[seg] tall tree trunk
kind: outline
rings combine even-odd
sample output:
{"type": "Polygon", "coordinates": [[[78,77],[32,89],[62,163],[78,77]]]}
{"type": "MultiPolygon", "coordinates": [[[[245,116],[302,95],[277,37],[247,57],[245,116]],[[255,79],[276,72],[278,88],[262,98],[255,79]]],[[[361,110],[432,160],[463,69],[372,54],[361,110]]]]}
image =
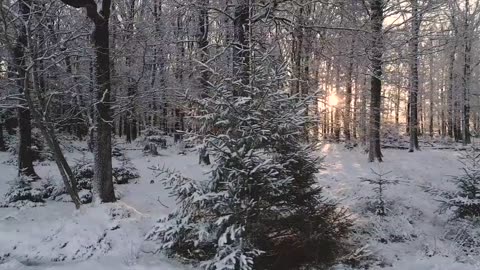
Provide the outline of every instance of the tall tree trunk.
{"type": "Polygon", "coordinates": [[[200,73],[199,82],[202,89],[202,97],[207,97],[207,92],[209,87],[210,73],[207,67],[206,67],[209,56],[208,46],[209,44],[208,40],[209,30],[209,23],[208,10],[209,0],[199,0],[198,29],[198,34],[197,41],[199,52],[199,57],[202,64],[200,67],[200,73]]]}
{"type": "MultiPolygon", "coordinates": [[[[431,53],[429,59],[429,111],[429,134],[432,139],[434,135],[434,93],[435,89],[434,80],[434,73],[433,69],[434,63],[434,55],[435,54],[431,53]]],[[[433,47],[433,42],[430,38],[430,47],[434,48],[433,47]]]]}
{"type": "Polygon", "coordinates": [[[304,24],[304,8],[302,5],[295,14],[295,26],[293,31],[292,46],[292,54],[293,72],[294,80],[293,87],[291,91],[292,95],[296,95],[301,93],[302,79],[303,78],[302,71],[302,65],[304,64],[302,60],[303,56],[304,41],[304,33],[302,25],[304,24]]]}
{"type": "MultiPolygon", "coordinates": [[[[419,87],[418,89],[417,104],[417,140],[418,142],[418,137],[423,135],[424,134],[425,114],[425,109],[424,101],[425,103],[424,93],[424,89],[419,87]]],[[[418,64],[417,66],[417,71],[418,69],[418,64]]]]}
{"type": "Polygon", "coordinates": [[[441,103],[440,104],[441,111],[440,112],[441,134],[442,138],[446,136],[447,134],[447,126],[445,118],[445,108],[444,110],[445,104],[445,86],[444,81],[443,83],[440,94],[441,103]]]}
{"type": "MultiPolygon", "coordinates": [[[[152,75],[151,84],[152,88],[162,89],[161,98],[161,102],[160,106],[157,105],[156,98],[153,99],[154,117],[153,121],[155,123],[159,122],[161,128],[165,133],[168,132],[168,106],[166,88],[165,81],[166,83],[165,69],[166,71],[165,58],[166,60],[164,44],[154,45],[154,58],[152,68],[152,75]],[[155,87],[157,76],[159,80],[159,86],[155,87]],[[161,118],[158,117],[157,108],[161,111],[161,118]]],[[[162,0],[154,0],[153,12],[156,38],[163,41],[165,35],[164,28],[164,24],[162,18],[163,11],[162,8],[162,0]]]]}
{"type": "Polygon", "coordinates": [[[470,88],[471,66],[471,39],[469,21],[470,13],[470,9],[469,0],[465,0],[465,11],[464,34],[464,56],[463,79],[463,128],[463,144],[465,145],[471,143],[470,128],[470,88]]]}
{"type": "MultiPolygon", "coordinates": [[[[333,111],[334,109],[334,136],[335,142],[339,142],[340,140],[341,128],[341,124],[340,120],[341,116],[341,111],[339,107],[340,106],[334,106],[333,111]]],[[[338,64],[336,67],[336,80],[335,93],[338,99],[340,99],[341,94],[340,89],[341,89],[340,84],[341,79],[340,76],[340,67],[338,64]]]]}
{"type": "Polygon", "coordinates": [[[233,35],[233,76],[240,81],[241,85],[237,85],[234,90],[234,96],[246,96],[245,89],[250,83],[250,44],[248,36],[250,29],[249,23],[250,7],[250,0],[238,0],[234,10],[233,35]]]}
{"type": "Polygon", "coordinates": [[[395,125],[398,130],[399,128],[399,124],[400,108],[401,92],[401,88],[402,87],[398,86],[395,98],[395,125]]]}
{"type": "MultiPolygon", "coordinates": [[[[161,83],[163,86],[164,80],[164,72],[163,74],[164,67],[163,48],[158,46],[157,44],[153,44],[153,63],[151,67],[151,80],[150,84],[152,89],[154,89],[156,83],[157,73],[158,69],[160,69],[161,83]]],[[[162,23],[161,17],[162,11],[162,0],[153,0],[153,13],[155,29],[155,38],[159,40],[163,40],[162,23]]],[[[156,94],[154,92],[151,107],[152,105],[152,121],[151,125],[155,127],[159,124],[158,117],[158,108],[156,94]]],[[[160,86],[161,90],[166,87],[160,86]]]]}
{"type": "Polygon", "coordinates": [[[22,20],[13,54],[15,66],[17,73],[17,84],[21,98],[19,101],[19,106],[17,110],[18,128],[19,141],[18,150],[18,170],[19,174],[30,176],[36,178],[38,177],[33,166],[32,152],[31,148],[32,144],[32,135],[31,131],[32,127],[31,122],[31,116],[28,104],[24,98],[24,93],[25,91],[23,82],[26,76],[26,65],[25,61],[26,55],[25,51],[27,46],[28,41],[26,25],[27,25],[30,18],[30,8],[32,4],[30,0],[19,0],[19,10],[22,20]]]}
{"type": "Polygon", "coordinates": [[[371,23],[373,40],[372,41],[372,47],[371,64],[373,73],[371,79],[371,90],[370,113],[369,156],[369,161],[372,162],[376,159],[380,162],[382,161],[380,130],[381,124],[381,98],[382,88],[383,40],[383,36],[384,4],[383,0],[371,0],[371,12],[370,19],[371,23]]]}
{"type": "MultiPolygon", "coordinates": [[[[136,97],[137,87],[134,79],[132,74],[127,74],[127,94],[129,98],[128,100],[129,106],[127,106],[124,126],[126,135],[126,140],[129,144],[137,138],[137,115],[135,110],[136,104],[135,105],[136,97]]],[[[127,36],[124,38],[127,40],[134,36],[135,2],[135,0],[130,0],[129,7],[128,20],[126,28],[126,32],[127,36]]],[[[131,55],[127,55],[125,60],[128,71],[133,65],[134,59],[131,55]]]]}
{"type": "Polygon", "coordinates": [[[94,41],[96,53],[96,71],[97,85],[96,118],[96,138],[94,152],[94,191],[102,202],[112,202],[116,200],[114,192],[112,176],[112,143],[111,138],[112,124],[112,120],[110,100],[111,91],[110,72],[109,37],[109,32],[110,0],[103,0],[102,5],[102,20],[95,24],[94,37],[94,41]]]}
{"type": "Polygon", "coordinates": [[[449,56],[448,75],[448,80],[447,103],[447,117],[448,135],[450,138],[454,138],[455,134],[455,95],[454,93],[455,89],[455,78],[454,71],[456,56],[457,41],[456,36],[456,30],[454,36],[455,40],[449,56]]]}
{"type": "Polygon", "coordinates": [[[412,10],[412,37],[410,43],[410,96],[409,100],[410,106],[410,124],[409,128],[410,132],[410,143],[409,152],[414,152],[415,149],[419,151],[418,136],[419,131],[418,120],[418,99],[419,85],[418,64],[419,60],[418,59],[419,33],[420,29],[420,15],[418,11],[418,5],[417,0],[411,0],[412,10]]]}
{"type": "Polygon", "coordinates": [[[324,128],[324,137],[326,138],[331,134],[331,130],[330,125],[331,127],[332,123],[330,120],[330,112],[333,108],[330,107],[328,103],[328,99],[330,94],[331,94],[329,90],[330,90],[331,80],[332,62],[329,58],[326,62],[326,71],[324,83],[324,101],[327,106],[325,106],[325,110],[324,121],[325,119],[324,128]]]}
{"type": "MultiPolygon", "coordinates": [[[[186,50],[184,42],[177,42],[176,46],[176,50],[175,54],[176,60],[175,68],[176,68],[175,74],[175,78],[178,85],[183,86],[185,82],[184,83],[185,64],[183,59],[185,59],[185,54],[186,50]]],[[[178,130],[183,130],[183,122],[184,114],[182,108],[176,103],[172,103],[171,113],[174,117],[174,121],[173,126],[170,130],[170,132],[174,133],[178,130]]],[[[177,40],[185,40],[187,33],[185,32],[185,28],[184,15],[180,12],[179,12],[176,19],[176,34],[177,40]]]]}
{"type": "Polygon", "coordinates": [[[111,113],[111,108],[110,99],[111,93],[110,70],[109,35],[109,23],[111,0],[103,0],[101,3],[101,8],[98,12],[95,0],[75,1],[77,0],[60,0],[70,6],[77,8],[86,8],[87,16],[94,22],[94,30],[92,36],[95,50],[96,60],[95,70],[96,84],[95,119],[95,137],[93,150],[94,158],[94,174],[93,185],[94,199],[103,202],[112,202],[116,200],[113,186],[112,171],[112,143],[111,139],[113,120],[111,113]]]}
{"type": "Polygon", "coordinates": [[[349,56],[349,62],[347,70],[346,85],[345,101],[344,120],[344,129],[345,139],[348,143],[351,139],[351,113],[352,91],[352,85],[353,63],[355,40],[352,35],[351,46],[349,56]]]}
{"type": "Polygon", "coordinates": [[[440,98],[440,111],[439,120],[441,127],[441,134],[442,138],[448,136],[447,123],[447,116],[446,112],[448,111],[448,103],[446,99],[446,92],[448,81],[446,74],[447,76],[448,65],[442,67],[441,83],[440,98]]]}
{"type": "Polygon", "coordinates": [[[406,120],[406,133],[409,134],[410,134],[410,122],[411,118],[410,107],[411,103],[410,102],[410,85],[409,87],[409,91],[407,97],[406,108],[405,108],[407,113],[405,114],[406,120]]]}
{"type": "Polygon", "coordinates": [[[367,135],[368,130],[367,121],[367,113],[368,93],[368,78],[365,74],[363,77],[361,100],[360,122],[361,140],[362,144],[366,145],[367,143],[368,133],[367,135]]]}
{"type": "Polygon", "coordinates": [[[357,110],[358,105],[359,93],[359,82],[358,65],[356,68],[354,83],[355,83],[354,92],[353,102],[353,106],[352,115],[353,113],[352,120],[352,133],[353,139],[357,140],[358,114],[357,110]]]}

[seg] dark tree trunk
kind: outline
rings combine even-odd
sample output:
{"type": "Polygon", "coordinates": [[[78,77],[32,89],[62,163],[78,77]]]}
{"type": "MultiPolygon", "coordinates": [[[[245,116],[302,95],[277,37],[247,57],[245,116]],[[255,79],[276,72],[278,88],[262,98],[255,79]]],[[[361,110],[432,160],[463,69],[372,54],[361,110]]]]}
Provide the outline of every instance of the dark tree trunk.
{"type": "Polygon", "coordinates": [[[249,0],[239,0],[235,7],[234,15],[233,30],[234,37],[233,46],[233,76],[240,80],[241,85],[236,85],[233,93],[236,96],[242,96],[246,95],[245,88],[250,84],[250,46],[248,37],[249,29],[249,0]]]}
{"type": "MultiPolygon", "coordinates": [[[[341,111],[339,107],[340,106],[332,108],[334,109],[334,139],[337,144],[340,140],[341,130],[341,118],[340,120],[341,115],[341,111]]],[[[340,74],[340,68],[337,64],[336,71],[336,87],[335,85],[336,91],[336,95],[338,99],[340,99],[342,92],[341,94],[340,79],[341,81],[340,74]]]]}
{"type": "MultiPolygon", "coordinates": [[[[128,74],[127,90],[127,94],[129,98],[129,106],[127,107],[125,121],[125,126],[126,140],[129,144],[137,138],[137,117],[135,108],[135,104],[137,88],[135,81],[131,74],[128,74]]],[[[128,35],[125,39],[127,40],[134,35],[134,24],[135,4],[136,0],[130,0],[129,12],[129,16],[126,29],[128,35]]],[[[133,61],[132,56],[126,56],[126,64],[127,68],[131,68],[133,61]]]]}
{"type": "Polygon", "coordinates": [[[19,126],[18,125],[18,122],[16,118],[12,115],[6,119],[4,123],[7,134],[12,135],[16,134],[15,127],[19,126]]]}
{"type": "MultiPolygon", "coordinates": [[[[161,19],[160,19],[162,11],[161,4],[162,6],[162,0],[153,0],[153,12],[155,31],[155,38],[161,40],[162,40],[161,23],[161,19]]],[[[159,65],[157,62],[163,57],[158,57],[159,51],[158,47],[155,43],[153,46],[153,62],[151,68],[151,80],[150,82],[152,90],[155,86],[157,75],[157,71],[160,66],[163,70],[163,59],[159,65]]],[[[152,126],[156,127],[158,124],[158,115],[157,108],[158,110],[156,94],[157,93],[153,94],[151,108],[152,106],[152,126]]],[[[163,72],[162,75],[163,77],[163,72]]]]}
{"type": "Polygon", "coordinates": [[[108,22],[109,16],[110,0],[103,0],[103,19],[95,24],[94,37],[94,42],[96,53],[96,74],[97,84],[96,119],[96,134],[94,152],[94,189],[102,202],[112,202],[116,200],[113,187],[112,172],[112,158],[111,154],[112,148],[111,136],[113,119],[111,114],[110,101],[111,88],[110,81],[110,67],[109,44],[109,26],[108,22]]]}
{"type": "Polygon", "coordinates": [[[410,96],[409,100],[410,108],[410,123],[409,127],[410,135],[410,143],[409,152],[414,152],[415,149],[419,151],[418,138],[419,129],[418,122],[418,97],[419,85],[418,62],[418,53],[419,39],[420,23],[420,19],[418,11],[418,5],[417,0],[412,0],[412,37],[410,43],[410,84],[410,96]]]}
{"type": "Polygon", "coordinates": [[[465,15],[464,32],[464,57],[463,78],[463,108],[463,144],[465,145],[471,143],[470,128],[470,101],[469,103],[470,95],[470,88],[471,66],[471,41],[472,37],[469,31],[469,21],[470,11],[469,0],[465,0],[465,15]]]}
{"type": "Polygon", "coordinates": [[[358,116],[358,103],[359,93],[358,69],[358,65],[356,68],[357,70],[355,74],[355,78],[354,80],[355,84],[353,101],[353,105],[352,128],[352,133],[353,139],[357,139],[358,116]]]}
{"type": "Polygon", "coordinates": [[[123,128],[124,126],[124,132],[126,137],[126,141],[127,143],[131,143],[132,140],[131,135],[131,130],[129,117],[130,117],[129,113],[127,113],[127,114],[124,118],[123,116],[124,123],[123,128]]]}
{"type": "Polygon", "coordinates": [[[292,95],[297,95],[301,93],[302,75],[302,56],[304,44],[304,33],[302,28],[304,12],[304,7],[300,7],[298,13],[295,13],[294,18],[295,16],[295,27],[293,31],[292,46],[292,52],[293,74],[294,78],[293,87],[291,90],[292,95]]]}
{"type": "MultiPolygon", "coordinates": [[[[158,76],[158,89],[162,89],[161,97],[161,101],[160,106],[157,102],[156,98],[154,98],[152,107],[154,108],[154,118],[153,122],[160,125],[160,129],[167,133],[168,131],[168,104],[165,89],[166,89],[165,84],[166,77],[165,76],[165,56],[163,48],[163,45],[158,46],[154,44],[154,59],[152,67],[152,75],[151,84],[152,88],[155,87],[156,82],[158,76]],[[159,117],[157,110],[161,110],[161,117],[159,117]]],[[[165,34],[163,30],[164,26],[162,19],[162,0],[154,0],[153,12],[155,28],[155,32],[157,39],[162,40],[165,34]]]]}
{"type": "Polygon", "coordinates": [[[112,132],[113,118],[111,114],[111,99],[110,65],[109,42],[109,23],[111,0],[102,0],[100,12],[97,11],[97,3],[93,0],[86,0],[82,1],[70,0],[61,0],[66,4],[76,8],[86,8],[87,16],[94,22],[94,30],[92,36],[95,50],[96,60],[95,73],[96,81],[95,122],[95,132],[93,149],[94,159],[94,172],[93,187],[94,195],[101,202],[112,202],[116,200],[113,186],[112,171],[112,144],[111,140],[112,132]]]}
{"type": "MultiPolygon", "coordinates": [[[[332,63],[330,60],[327,60],[326,65],[326,71],[324,83],[325,94],[324,98],[324,102],[328,105],[329,92],[329,88],[331,83],[332,63]]],[[[324,120],[325,118],[324,129],[324,137],[327,138],[331,133],[331,129],[332,121],[330,121],[330,112],[332,109],[329,105],[325,109],[324,120]]]]}
{"type": "Polygon", "coordinates": [[[4,138],[3,133],[3,123],[0,123],[0,151],[6,151],[6,147],[4,138]]]}
{"type": "Polygon", "coordinates": [[[32,135],[31,131],[32,127],[31,122],[31,115],[27,103],[24,99],[24,82],[26,74],[25,57],[26,59],[25,51],[27,44],[27,32],[26,25],[30,17],[30,10],[31,2],[28,0],[19,0],[19,10],[23,21],[22,21],[14,51],[14,61],[17,72],[17,84],[22,100],[19,101],[19,106],[17,110],[18,128],[19,139],[18,152],[18,166],[19,174],[35,177],[38,177],[34,171],[31,147],[32,145],[32,135]]]}
{"type": "Polygon", "coordinates": [[[444,94],[445,90],[444,85],[442,85],[441,92],[441,97],[440,95],[441,103],[440,105],[441,109],[440,115],[441,129],[441,134],[442,138],[447,135],[447,126],[445,118],[445,112],[444,108],[445,100],[444,94]]]}
{"type": "Polygon", "coordinates": [[[411,116],[410,109],[410,94],[409,92],[407,97],[406,112],[406,116],[405,114],[406,120],[406,133],[409,134],[410,134],[410,120],[411,116]]]}
{"type": "MultiPolygon", "coordinates": [[[[310,70],[311,38],[312,33],[307,32],[304,26],[306,21],[310,16],[311,12],[311,8],[309,5],[299,6],[298,12],[295,13],[295,27],[293,32],[292,49],[292,61],[294,65],[293,69],[294,71],[294,84],[291,91],[293,95],[298,95],[299,98],[303,98],[307,97],[309,93],[310,75],[310,70]]],[[[309,126],[303,126],[303,138],[308,141],[309,139],[309,126]]],[[[309,108],[306,108],[305,115],[309,114],[309,108]]]]}
{"type": "Polygon", "coordinates": [[[372,49],[371,62],[373,74],[371,78],[371,90],[370,113],[369,155],[369,161],[372,162],[376,159],[381,162],[383,156],[381,152],[380,130],[381,124],[381,103],[382,81],[383,33],[383,24],[384,16],[383,12],[384,4],[383,0],[371,0],[371,16],[370,20],[372,25],[372,36],[373,34],[372,49]]]}
{"type": "Polygon", "coordinates": [[[401,88],[399,87],[398,86],[396,94],[395,107],[395,124],[397,128],[399,128],[399,124],[400,110],[400,106],[401,92],[401,88]]]}
{"type": "Polygon", "coordinates": [[[354,47],[355,45],[353,37],[352,38],[349,59],[349,63],[347,71],[346,86],[345,100],[344,123],[344,129],[345,139],[347,142],[351,140],[351,128],[350,130],[351,122],[351,113],[352,91],[352,83],[353,65],[354,47]]]}
{"type": "Polygon", "coordinates": [[[200,67],[200,76],[199,81],[202,88],[202,97],[206,97],[209,86],[210,74],[209,70],[206,66],[209,56],[208,46],[209,44],[208,40],[209,30],[209,23],[208,10],[209,0],[199,0],[199,5],[198,24],[199,30],[197,40],[199,51],[199,57],[202,64],[200,67]]]}
{"type": "MultiPolygon", "coordinates": [[[[182,85],[184,84],[185,70],[185,64],[183,59],[185,59],[186,45],[182,42],[178,42],[176,48],[176,66],[175,77],[177,84],[182,85]]],[[[169,130],[170,133],[176,133],[181,127],[183,132],[182,126],[184,114],[182,112],[183,108],[177,103],[173,104],[170,110],[174,120],[173,125],[169,130]]],[[[179,12],[176,21],[176,36],[177,40],[183,40],[186,36],[184,19],[182,13],[179,12]]]]}

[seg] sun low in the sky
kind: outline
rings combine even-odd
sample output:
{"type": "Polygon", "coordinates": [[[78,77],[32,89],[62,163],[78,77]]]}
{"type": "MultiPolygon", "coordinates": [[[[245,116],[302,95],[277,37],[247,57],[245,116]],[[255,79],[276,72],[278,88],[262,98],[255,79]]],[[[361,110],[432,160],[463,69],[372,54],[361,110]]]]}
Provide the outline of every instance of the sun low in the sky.
{"type": "Polygon", "coordinates": [[[338,105],[340,100],[339,99],[335,94],[331,94],[328,98],[327,100],[328,104],[328,106],[333,107],[337,106],[338,105]]]}

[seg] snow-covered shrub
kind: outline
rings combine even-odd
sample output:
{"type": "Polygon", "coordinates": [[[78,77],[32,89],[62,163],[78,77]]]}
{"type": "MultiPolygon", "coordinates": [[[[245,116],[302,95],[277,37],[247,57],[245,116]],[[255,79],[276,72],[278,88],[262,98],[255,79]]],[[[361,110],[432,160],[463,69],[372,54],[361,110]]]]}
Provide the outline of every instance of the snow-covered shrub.
{"type": "Polygon", "coordinates": [[[472,257],[480,255],[480,220],[473,221],[465,219],[456,219],[456,220],[446,225],[447,229],[445,234],[445,238],[454,241],[458,246],[458,252],[463,255],[472,256],[472,257]]]}
{"type": "Polygon", "coordinates": [[[78,193],[81,203],[85,204],[90,203],[91,203],[93,199],[93,195],[91,190],[87,190],[83,189],[85,190],[80,190],[78,193]]]}
{"type": "Polygon", "coordinates": [[[167,148],[167,138],[168,138],[167,134],[163,131],[156,128],[150,127],[149,127],[142,132],[143,138],[143,144],[147,145],[151,143],[155,144],[159,147],[164,149],[167,148]]]}
{"type": "Polygon", "coordinates": [[[114,183],[117,184],[128,184],[131,180],[139,178],[140,176],[137,171],[137,170],[133,165],[130,160],[127,156],[123,155],[117,159],[122,162],[120,164],[113,167],[113,171],[112,174],[114,179],[114,183]]]}
{"type": "Polygon", "coordinates": [[[43,203],[45,195],[45,190],[40,188],[32,187],[31,183],[31,179],[25,176],[21,176],[13,181],[9,189],[5,195],[5,207],[12,207],[21,206],[26,204],[35,205],[29,202],[36,203],[43,203]]]}
{"type": "Polygon", "coordinates": [[[132,211],[128,208],[126,208],[121,206],[115,205],[110,208],[108,214],[112,220],[116,220],[130,218],[132,215],[132,211]]]}
{"type": "MultiPolygon", "coordinates": [[[[72,170],[77,180],[78,186],[78,190],[86,189],[91,191],[92,185],[92,180],[94,175],[93,168],[93,164],[89,161],[82,161],[75,165],[72,170]]],[[[127,184],[130,180],[135,179],[139,177],[137,170],[130,164],[128,160],[125,160],[118,166],[113,167],[112,175],[114,180],[114,183],[119,184],[127,184]]]]}
{"type": "Polygon", "coordinates": [[[46,177],[36,181],[35,184],[37,184],[43,191],[43,197],[44,199],[53,198],[57,195],[62,194],[60,193],[65,193],[64,188],[63,186],[59,186],[56,182],[50,175],[46,177]]]}
{"type": "Polygon", "coordinates": [[[465,151],[459,160],[464,164],[464,174],[454,177],[454,181],[458,187],[458,192],[452,196],[447,203],[452,208],[453,208],[457,216],[461,218],[470,217],[480,217],[480,153],[472,148],[465,151]]]}
{"type": "Polygon", "coordinates": [[[91,190],[92,188],[92,181],[94,173],[93,170],[93,163],[92,163],[88,161],[82,161],[73,166],[72,170],[75,177],[77,181],[77,189],[80,190],[84,189],[91,190]]]}
{"type": "Polygon", "coordinates": [[[120,167],[114,167],[113,169],[113,173],[114,183],[119,184],[125,184],[129,183],[130,180],[135,179],[140,177],[136,170],[133,166],[127,165],[123,165],[120,167]]]}
{"type": "Polygon", "coordinates": [[[306,111],[310,100],[285,93],[285,71],[280,63],[267,63],[273,59],[266,57],[261,60],[266,66],[257,66],[252,72],[255,84],[247,88],[237,81],[226,83],[223,79],[212,89],[210,97],[198,101],[199,119],[203,126],[197,140],[205,142],[215,161],[208,181],[202,182],[195,179],[189,179],[175,172],[166,172],[165,182],[180,206],[166,218],[161,220],[146,237],[151,240],[159,240],[161,249],[170,255],[174,255],[197,262],[206,270],[296,269],[303,266],[326,264],[334,259],[342,249],[342,241],[349,231],[350,221],[346,214],[333,203],[322,197],[321,188],[315,185],[320,159],[314,156],[315,147],[305,142],[305,128],[311,120],[306,111]],[[240,88],[243,95],[234,95],[240,88]]]}

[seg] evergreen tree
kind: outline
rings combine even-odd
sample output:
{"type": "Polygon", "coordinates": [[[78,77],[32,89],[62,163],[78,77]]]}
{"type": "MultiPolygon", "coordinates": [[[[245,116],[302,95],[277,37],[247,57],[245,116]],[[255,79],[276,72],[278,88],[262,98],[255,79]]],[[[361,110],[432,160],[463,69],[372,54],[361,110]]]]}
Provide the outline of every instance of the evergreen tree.
{"type": "Polygon", "coordinates": [[[457,216],[461,218],[472,217],[480,217],[480,155],[476,149],[472,148],[466,151],[460,158],[460,160],[464,165],[464,173],[453,178],[458,187],[458,192],[452,195],[450,199],[447,203],[448,206],[454,209],[457,216]]]}
{"type": "Polygon", "coordinates": [[[208,182],[185,178],[170,171],[167,181],[180,204],[179,208],[158,224],[146,238],[163,242],[161,248],[170,254],[200,262],[205,269],[219,270],[230,269],[294,269],[303,265],[330,262],[341,249],[341,239],[349,232],[350,222],[344,211],[337,209],[336,205],[322,197],[321,188],[315,185],[315,177],[320,161],[314,154],[315,145],[304,143],[304,127],[313,120],[305,111],[313,99],[290,96],[287,92],[285,67],[267,54],[258,55],[252,59],[250,84],[246,85],[240,80],[221,80],[210,90],[210,96],[198,102],[204,132],[197,136],[204,141],[216,160],[208,182]],[[243,96],[233,94],[240,88],[243,96]]]}

